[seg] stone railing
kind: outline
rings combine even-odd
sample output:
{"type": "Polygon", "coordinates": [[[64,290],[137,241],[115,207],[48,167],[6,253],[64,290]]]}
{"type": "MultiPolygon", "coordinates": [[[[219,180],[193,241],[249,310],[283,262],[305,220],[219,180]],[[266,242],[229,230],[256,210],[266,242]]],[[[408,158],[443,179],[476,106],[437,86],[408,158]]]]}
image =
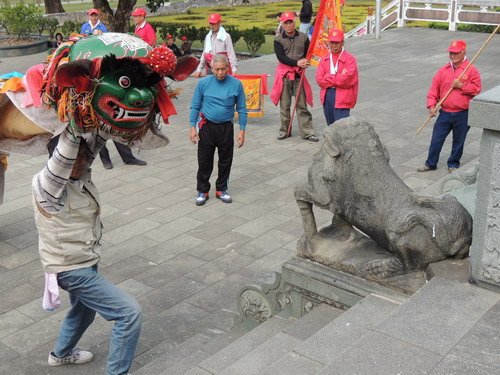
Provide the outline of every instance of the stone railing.
{"type": "Polygon", "coordinates": [[[474,217],[472,245],[470,251],[471,278],[475,283],[500,292],[500,231],[499,227],[500,219],[500,125],[498,120],[500,115],[500,86],[496,87],[477,96],[471,102],[469,112],[469,124],[473,127],[483,128],[481,146],[475,210],[474,217]]]}
{"type": "MultiPolygon", "coordinates": [[[[458,24],[466,24],[495,25],[500,24],[500,11],[496,10],[500,7],[500,0],[398,0],[394,0],[381,10],[381,31],[395,25],[398,27],[404,27],[407,21],[431,21],[448,23],[449,30],[455,31],[458,24]]],[[[375,21],[375,16],[369,13],[367,20],[346,34],[347,37],[374,33],[375,21]]]]}

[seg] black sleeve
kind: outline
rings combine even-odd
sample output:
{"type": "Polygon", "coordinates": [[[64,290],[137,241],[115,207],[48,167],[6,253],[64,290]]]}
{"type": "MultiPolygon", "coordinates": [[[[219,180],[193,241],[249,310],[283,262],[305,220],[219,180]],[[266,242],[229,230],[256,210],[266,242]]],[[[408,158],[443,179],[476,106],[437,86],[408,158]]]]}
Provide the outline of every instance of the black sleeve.
{"type": "Polygon", "coordinates": [[[304,57],[303,55],[304,59],[307,55],[309,49],[310,43],[309,39],[307,38],[306,38],[304,50],[304,57]]]}
{"type": "Polygon", "coordinates": [[[284,64],[291,66],[297,66],[297,64],[298,60],[295,60],[290,58],[286,55],[282,44],[275,40],[274,43],[274,50],[277,57],[278,61],[284,64]]]}
{"type": "Polygon", "coordinates": [[[174,44],[170,47],[171,49],[177,57],[183,56],[182,55],[182,54],[178,47],[174,44]]]}

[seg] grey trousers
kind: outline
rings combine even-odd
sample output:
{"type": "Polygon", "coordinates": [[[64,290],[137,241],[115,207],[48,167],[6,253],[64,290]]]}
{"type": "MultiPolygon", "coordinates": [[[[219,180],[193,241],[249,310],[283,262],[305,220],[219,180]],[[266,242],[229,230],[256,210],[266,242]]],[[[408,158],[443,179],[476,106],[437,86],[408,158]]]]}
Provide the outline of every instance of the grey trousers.
{"type": "MultiPolygon", "coordinates": [[[[296,95],[300,79],[298,76],[296,80],[291,80],[284,78],[284,83],[280,101],[280,113],[281,125],[279,133],[281,135],[287,134],[289,124],[291,116],[292,97],[296,95]]],[[[312,124],[312,116],[307,107],[305,91],[303,87],[302,88],[296,108],[296,114],[298,121],[301,138],[306,138],[314,134],[314,130],[312,124]]]]}

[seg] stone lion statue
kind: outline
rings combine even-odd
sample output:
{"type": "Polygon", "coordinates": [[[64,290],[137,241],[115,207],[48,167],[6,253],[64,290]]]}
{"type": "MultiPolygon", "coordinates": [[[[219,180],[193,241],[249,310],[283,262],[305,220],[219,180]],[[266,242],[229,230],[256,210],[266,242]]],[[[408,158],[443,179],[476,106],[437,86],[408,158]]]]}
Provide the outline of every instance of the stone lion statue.
{"type": "Polygon", "coordinates": [[[337,230],[344,242],[368,236],[389,253],[387,257],[367,262],[364,266],[367,274],[379,277],[388,277],[425,269],[428,264],[450,257],[462,258],[467,255],[471,242],[472,218],[462,205],[452,196],[445,196],[441,199],[418,196],[399,178],[390,166],[388,153],[371,125],[365,121],[351,117],[336,122],[324,131],[321,149],[316,153],[308,173],[308,181],[295,188],[295,196],[302,216],[305,233],[299,244],[299,255],[313,259],[320,239],[313,210],[313,205],[333,212],[332,228],[337,230]]]}

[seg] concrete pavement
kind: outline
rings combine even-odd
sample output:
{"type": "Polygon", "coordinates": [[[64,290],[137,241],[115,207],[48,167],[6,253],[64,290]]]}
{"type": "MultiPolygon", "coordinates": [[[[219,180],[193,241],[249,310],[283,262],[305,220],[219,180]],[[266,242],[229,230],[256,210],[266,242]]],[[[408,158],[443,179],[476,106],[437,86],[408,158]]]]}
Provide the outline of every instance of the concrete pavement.
{"type": "MultiPolygon", "coordinates": [[[[264,118],[249,120],[246,145],[235,152],[230,184],[233,204],[223,204],[212,196],[205,206],[195,207],[196,148],[188,141],[188,116],[190,99],[197,81],[191,78],[172,87],[183,87],[183,92],[175,104],[179,113],[164,130],[172,142],[167,148],[140,152],[137,156],[149,162],[147,167],[123,165],[113,146],[109,147],[115,168],[105,171],[98,160],[94,168],[94,180],[100,192],[103,209],[104,233],[100,269],[106,277],[138,298],[145,312],[145,321],[133,370],[138,374],[158,374],[167,370],[196,346],[209,342],[230,329],[236,312],[236,294],[243,285],[256,281],[270,271],[278,271],[281,264],[294,254],[296,241],[302,232],[300,217],[293,196],[293,186],[304,179],[313,154],[321,144],[301,140],[294,129],[293,137],[283,141],[276,140],[280,111],[266,98],[264,118]]],[[[478,50],[488,35],[412,28],[384,31],[381,40],[362,38],[347,41],[346,48],[358,58],[361,84],[359,101],[352,114],[369,120],[388,149],[394,170],[415,191],[435,195],[440,181],[448,172],[444,162],[449,154],[450,142],[446,142],[438,170],[422,174],[415,171],[425,160],[433,122],[417,137],[414,132],[426,118],[425,97],[433,75],[447,60],[447,48],[451,39],[466,39],[470,57],[478,50]]],[[[67,368],[49,368],[46,363],[68,303],[65,295],[62,308],[52,313],[42,311],[43,274],[37,252],[37,238],[31,205],[31,176],[42,168],[46,158],[12,155],[7,173],[5,202],[0,209],[0,374],[61,374],[69,372],[67,368]]],[[[83,337],[80,346],[95,352],[96,360],[89,365],[71,368],[72,374],[98,374],[103,372],[111,325],[99,317],[83,337]]],[[[482,75],[484,91],[499,84],[500,44],[494,39],[476,63],[482,75]]],[[[241,62],[238,71],[243,74],[273,74],[276,60],[272,55],[241,62]]],[[[22,72],[45,57],[41,54],[19,58],[3,58],[0,64],[0,74],[15,70],[22,72]]],[[[481,131],[470,129],[462,160],[464,169],[478,160],[481,131]]],[[[316,106],[312,109],[315,130],[319,135],[325,124],[314,79],[314,69],[308,69],[308,75],[314,89],[316,106]]],[[[316,214],[320,225],[331,221],[329,212],[321,211],[316,214]]]]}

